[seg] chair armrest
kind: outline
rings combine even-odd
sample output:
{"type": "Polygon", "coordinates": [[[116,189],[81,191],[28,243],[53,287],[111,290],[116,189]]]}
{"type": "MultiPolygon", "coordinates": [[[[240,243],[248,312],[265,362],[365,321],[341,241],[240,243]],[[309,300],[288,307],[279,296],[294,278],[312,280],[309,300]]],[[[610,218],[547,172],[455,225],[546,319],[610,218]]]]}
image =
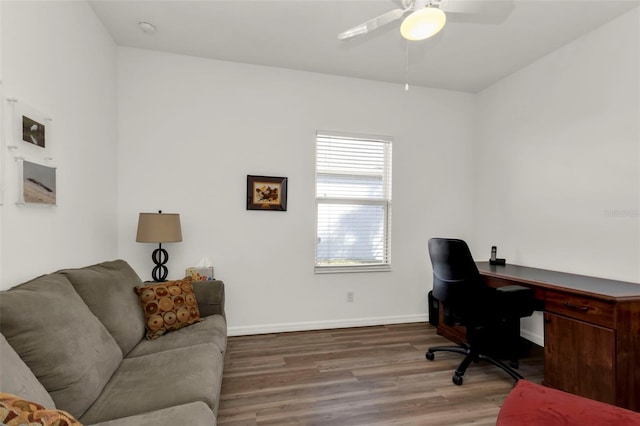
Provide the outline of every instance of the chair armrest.
{"type": "Polygon", "coordinates": [[[225,316],[225,299],[224,282],[217,280],[213,280],[209,281],[193,281],[192,284],[195,296],[197,300],[201,317],[204,317],[216,314],[225,316]]]}

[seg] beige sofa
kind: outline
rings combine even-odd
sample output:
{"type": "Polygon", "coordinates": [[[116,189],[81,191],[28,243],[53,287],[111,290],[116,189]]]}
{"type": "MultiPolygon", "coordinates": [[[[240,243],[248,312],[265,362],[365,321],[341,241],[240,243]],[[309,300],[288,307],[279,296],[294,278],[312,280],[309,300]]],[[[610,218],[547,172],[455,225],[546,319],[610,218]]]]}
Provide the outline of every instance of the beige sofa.
{"type": "Polygon", "coordinates": [[[98,424],[102,426],[145,425],[215,425],[218,408],[227,338],[224,311],[224,285],[221,281],[192,282],[202,321],[152,340],[146,340],[144,318],[138,295],[133,291],[134,287],[144,285],[126,261],[116,260],[78,269],[64,270],[40,277],[0,293],[0,392],[16,395],[51,409],[65,410],[85,425],[98,424]]]}

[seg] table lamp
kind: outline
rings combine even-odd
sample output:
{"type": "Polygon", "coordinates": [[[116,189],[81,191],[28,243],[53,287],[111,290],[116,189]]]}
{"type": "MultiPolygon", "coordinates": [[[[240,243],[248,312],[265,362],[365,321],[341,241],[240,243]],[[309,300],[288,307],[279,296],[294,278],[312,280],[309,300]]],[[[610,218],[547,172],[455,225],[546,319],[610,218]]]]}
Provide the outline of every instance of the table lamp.
{"type": "Polygon", "coordinates": [[[159,247],[152,252],[152,259],[155,265],[152,271],[152,277],[155,282],[165,282],[168,274],[168,269],[165,265],[168,260],[168,254],[166,250],[162,248],[162,243],[180,242],[182,239],[180,220],[179,214],[169,213],[163,213],[161,210],[156,213],[140,213],[139,216],[136,241],[147,243],[158,243],[159,247]]]}

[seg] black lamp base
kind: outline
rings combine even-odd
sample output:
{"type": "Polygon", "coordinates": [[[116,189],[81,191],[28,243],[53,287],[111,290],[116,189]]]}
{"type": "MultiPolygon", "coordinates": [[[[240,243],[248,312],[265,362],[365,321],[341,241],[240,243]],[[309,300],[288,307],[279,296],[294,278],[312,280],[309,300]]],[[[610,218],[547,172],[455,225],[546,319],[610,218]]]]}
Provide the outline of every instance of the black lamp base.
{"type": "Polygon", "coordinates": [[[165,265],[168,261],[168,254],[166,250],[162,248],[161,242],[159,248],[154,250],[152,254],[152,259],[154,262],[155,266],[152,271],[152,277],[155,282],[165,282],[168,275],[168,269],[165,265]]]}

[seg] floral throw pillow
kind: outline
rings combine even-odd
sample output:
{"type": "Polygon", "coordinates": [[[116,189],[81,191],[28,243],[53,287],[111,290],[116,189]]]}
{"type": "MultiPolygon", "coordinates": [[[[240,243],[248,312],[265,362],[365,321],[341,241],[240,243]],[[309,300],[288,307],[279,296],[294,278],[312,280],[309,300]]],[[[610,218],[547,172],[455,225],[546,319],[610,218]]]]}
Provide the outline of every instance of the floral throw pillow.
{"type": "Polygon", "coordinates": [[[6,393],[0,393],[0,423],[4,425],[11,426],[25,425],[32,426],[83,426],[75,418],[65,411],[52,409],[47,409],[41,405],[33,402],[22,399],[20,397],[6,393]]]}
{"type": "Polygon", "coordinates": [[[181,280],[163,282],[134,288],[140,299],[140,303],[144,312],[145,324],[147,330],[146,337],[151,340],[159,337],[167,333],[201,321],[197,301],[194,294],[190,277],[181,280]]]}

